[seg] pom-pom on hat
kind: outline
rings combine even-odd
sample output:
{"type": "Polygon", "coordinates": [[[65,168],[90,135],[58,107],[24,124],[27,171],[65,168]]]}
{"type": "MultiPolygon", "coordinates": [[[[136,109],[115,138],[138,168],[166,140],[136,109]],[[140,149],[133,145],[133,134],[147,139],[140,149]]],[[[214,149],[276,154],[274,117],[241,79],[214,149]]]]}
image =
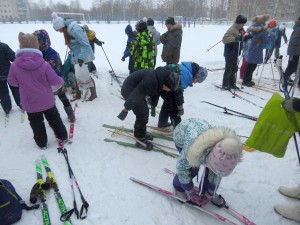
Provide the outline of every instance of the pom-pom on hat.
{"type": "Polygon", "coordinates": [[[171,72],[169,76],[164,80],[164,84],[173,91],[174,91],[179,87],[180,79],[180,75],[178,73],[172,72],[171,72]]]}
{"type": "Polygon", "coordinates": [[[241,159],[242,152],[242,148],[241,144],[238,140],[231,138],[225,138],[225,139],[217,143],[207,157],[207,166],[216,174],[223,177],[230,175],[233,170],[237,164],[241,159]]]}
{"type": "Polygon", "coordinates": [[[131,25],[127,25],[125,29],[125,33],[127,34],[131,34],[133,32],[132,29],[131,25]]]}
{"type": "Polygon", "coordinates": [[[270,20],[268,24],[270,28],[271,27],[275,27],[277,25],[277,21],[273,19],[271,20],[270,20]]]}
{"type": "Polygon", "coordinates": [[[62,28],[66,26],[64,22],[64,19],[63,18],[58,16],[56,12],[53,12],[51,16],[52,16],[53,20],[53,28],[57,31],[62,28]]]}
{"type": "Polygon", "coordinates": [[[206,78],[208,74],[208,72],[206,68],[204,67],[199,66],[197,63],[192,63],[192,73],[193,79],[197,78],[196,79],[198,83],[202,83],[206,78]]]}
{"type": "Polygon", "coordinates": [[[243,15],[238,15],[236,18],[235,23],[238,24],[243,24],[247,23],[247,18],[243,15]]]}
{"type": "Polygon", "coordinates": [[[27,48],[39,49],[39,43],[38,39],[35,35],[27,33],[26,34],[22,32],[20,32],[18,36],[19,41],[20,45],[19,44],[20,49],[27,48]]]}
{"type": "Polygon", "coordinates": [[[175,24],[175,19],[172,17],[168,17],[165,22],[165,25],[171,24],[169,25],[175,25],[176,23],[175,24]]]}

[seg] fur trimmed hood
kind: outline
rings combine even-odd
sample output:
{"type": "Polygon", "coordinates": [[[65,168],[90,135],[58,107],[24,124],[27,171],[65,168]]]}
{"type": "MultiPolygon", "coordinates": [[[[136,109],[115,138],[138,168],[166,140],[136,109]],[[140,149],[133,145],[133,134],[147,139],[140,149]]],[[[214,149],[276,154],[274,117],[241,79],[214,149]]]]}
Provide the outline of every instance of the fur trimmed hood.
{"type": "Polygon", "coordinates": [[[233,129],[222,127],[216,127],[209,129],[204,132],[198,136],[190,146],[189,150],[187,152],[186,158],[188,161],[190,166],[197,167],[201,166],[200,165],[199,159],[206,149],[210,148],[213,149],[216,144],[221,141],[227,138],[229,138],[234,139],[238,144],[239,142],[239,147],[232,149],[231,154],[233,150],[235,154],[239,154],[240,158],[239,162],[240,161],[242,157],[242,144],[239,137],[236,134],[233,129]]]}
{"type": "Polygon", "coordinates": [[[268,19],[269,21],[270,15],[266,14],[262,15],[256,16],[252,18],[252,22],[256,23],[254,22],[261,24],[265,24],[268,19]]]}

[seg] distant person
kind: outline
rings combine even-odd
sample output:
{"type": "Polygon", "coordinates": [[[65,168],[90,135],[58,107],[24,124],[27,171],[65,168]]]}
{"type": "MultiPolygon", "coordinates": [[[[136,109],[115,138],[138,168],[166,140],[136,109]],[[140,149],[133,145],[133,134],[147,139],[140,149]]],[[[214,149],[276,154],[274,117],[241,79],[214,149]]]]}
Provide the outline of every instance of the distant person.
{"type": "MultiPolygon", "coordinates": [[[[97,46],[103,46],[101,45],[105,43],[104,42],[97,39],[95,31],[88,29],[90,28],[86,25],[83,25],[83,29],[84,29],[87,35],[87,37],[94,53],[95,53],[95,44],[99,45],[97,46]]],[[[96,66],[94,64],[92,60],[89,65],[89,71],[94,74],[98,73],[97,72],[96,66]]]]}
{"type": "Polygon", "coordinates": [[[127,57],[129,57],[128,67],[129,73],[130,74],[134,72],[135,71],[134,66],[134,59],[131,55],[130,53],[130,49],[132,45],[132,43],[135,39],[137,34],[136,31],[133,31],[131,25],[127,25],[125,29],[125,33],[128,37],[125,50],[124,49],[123,57],[120,59],[124,62],[127,57]]]}
{"type": "Polygon", "coordinates": [[[180,51],[182,39],[182,33],[183,33],[182,29],[182,25],[178,23],[175,23],[175,21],[173,17],[168,17],[165,22],[165,24],[167,27],[167,32],[161,35],[160,40],[163,45],[162,55],[161,55],[163,62],[166,62],[166,64],[176,64],[179,62],[180,56],[180,51]]]}
{"type": "Polygon", "coordinates": [[[20,98],[19,89],[20,88],[12,86],[7,83],[7,79],[11,63],[15,60],[15,53],[7,44],[0,42],[0,97],[1,105],[4,111],[7,116],[9,114],[12,108],[12,104],[9,92],[8,85],[10,89],[14,99],[17,105],[22,109],[20,102],[20,98]]]}
{"type": "Polygon", "coordinates": [[[47,149],[47,136],[44,118],[45,117],[53,131],[62,142],[67,142],[68,138],[67,131],[62,121],[55,104],[55,98],[52,90],[52,86],[56,86],[61,87],[63,84],[63,79],[56,74],[49,63],[44,60],[42,53],[39,49],[39,45],[38,38],[32,34],[25,34],[20,32],[18,37],[20,44],[20,48],[16,53],[16,59],[12,64],[9,72],[8,79],[9,84],[16,87],[19,87],[20,91],[21,105],[27,113],[29,122],[34,134],[34,139],[37,145],[42,149],[47,149]]]}
{"type": "Polygon", "coordinates": [[[273,38],[272,39],[268,44],[263,44],[263,48],[266,49],[265,54],[264,63],[267,63],[271,57],[272,56],[275,45],[275,41],[278,36],[278,32],[277,21],[273,19],[268,22],[268,30],[271,35],[269,36],[273,38]]]}
{"type": "Polygon", "coordinates": [[[152,36],[155,42],[155,49],[154,64],[154,68],[156,64],[157,50],[157,45],[159,45],[161,43],[160,38],[160,32],[158,32],[154,26],[154,20],[152,18],[148,18],[147,21],[147,29],[150,30],[152,36]]]}
{"type": "Polygon", "coordinates": [[[275,56],[274,62],[275,64],[280,55],[281,41],[282,37],[283,38],[286,45],[288,42],[288,40],[285,31],[286,33],[286,29],[284,24],[280,24],[282,25],[279,25],[278,30],[278,35],[275,40],[275,54],[274,52],[275,56]]]}

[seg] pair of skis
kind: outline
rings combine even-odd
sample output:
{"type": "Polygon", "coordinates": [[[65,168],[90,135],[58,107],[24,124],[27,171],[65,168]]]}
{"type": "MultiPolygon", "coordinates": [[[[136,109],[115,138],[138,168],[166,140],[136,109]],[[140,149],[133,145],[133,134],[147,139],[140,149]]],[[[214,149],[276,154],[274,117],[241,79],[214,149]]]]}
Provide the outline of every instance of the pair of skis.
{"type": "MultiPolygon", "coordinates": [[[[138,179],[133,177],[129,178],[135,182],[139,184],[143,185],[152,189],[167,196],[171,197],[178,200],[183,203],[186,203],[199,210],[214,217],[219,220],[225,223],[233,225],[238,225],[238,224],[230,219],[223,216],[214,211],[207,208],[203,206],[201,207],[194,204],[190,201],[179,196],[167,190],[163,189],[151,184],[138,179]]],[[[241,222],[245,225],[255,225],[255,223],[251,221],[246,217],[230,207],[229,205],[225,204],[222,208],[223,210],[231,215],[241,222]]],[[[176,174],[170,170],[165,168],[164,170],[165,172],[174,176],[176,174]]]]}

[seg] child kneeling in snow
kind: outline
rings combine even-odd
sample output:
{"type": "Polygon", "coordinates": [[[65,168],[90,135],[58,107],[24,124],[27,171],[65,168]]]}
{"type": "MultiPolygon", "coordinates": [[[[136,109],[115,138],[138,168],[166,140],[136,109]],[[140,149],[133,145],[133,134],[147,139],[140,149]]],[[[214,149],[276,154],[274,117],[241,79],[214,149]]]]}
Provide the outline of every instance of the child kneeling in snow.
{"type": "Polygon", "coordinates": [[[206,205],[211,199],[214,204],[221,206],[225,204],[224,199],[216,193],[222,177],[228,176],[233,170],[237,164],[241,160],[242,152],[242,145],[239,138],[232,129],[221,127],[213,127],[205,120],[195,118],[191,118],[181,122],[175,129],[174,132],[173,137],[175,145],[180,154],[177,164],[177,173],[173,181],[173,185],[177,193],[185,193],[188,199],[193,203],[200,206],[206,205]],[[195,188],[192,179],[198,174],[200,165],[204,166],[204,171],[200,182],[199,189],[195,188]]]}

